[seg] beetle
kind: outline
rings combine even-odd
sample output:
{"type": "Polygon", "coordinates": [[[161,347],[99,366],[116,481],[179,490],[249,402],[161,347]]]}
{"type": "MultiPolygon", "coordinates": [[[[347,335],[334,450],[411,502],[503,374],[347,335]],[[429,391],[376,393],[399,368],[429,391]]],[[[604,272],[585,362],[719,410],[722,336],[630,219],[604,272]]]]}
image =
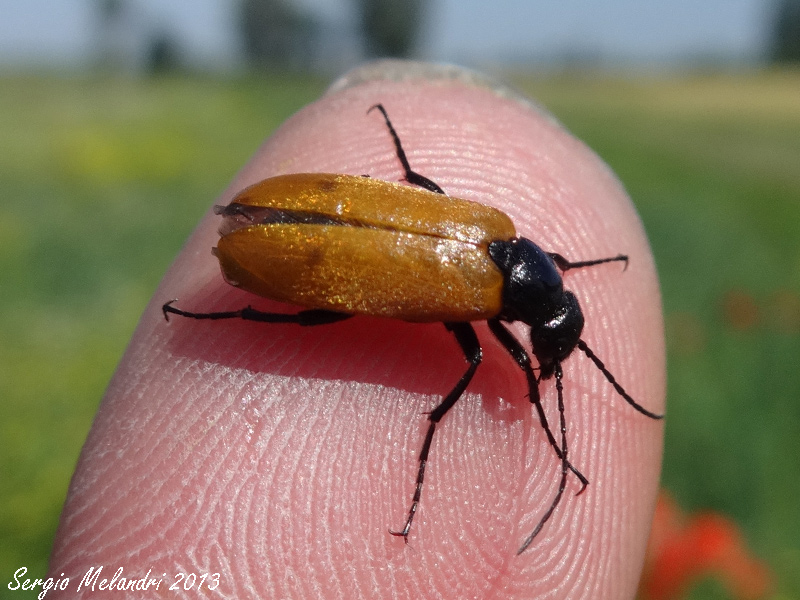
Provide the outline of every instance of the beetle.
{"type": "Polygon", "coordinates": [[[163,314],[208,320],[239,319],[248,321],[316,326],[342,321],[357,315],[370,315],[421,323],[440,322],[452,333],[468,364],[466,372],[428,415],[428,427],[418,458],[419,466],[411,504],[403,528],[389,532],[407,541],[420,501],[426,468],[437,424],[464,393],[482,360],[482,349],[472,322],[482,320],[526,376],[528,394],[547,438],[562,467],[559,485],[553,500],[516,554],[526,550],[559,505],[570,470],[580,480],[582,494],[589,480],[569,462],[563,393],[563,363],[576,348],[585,354],[626,402],[651,420],[664,418],[635,402],[581,337],[585,319],[575,294],[563,287],[562,272],[613,262],[629,263],[626,255],[572,262],[559,254],[545,251],[532,241],[517,235],[511,219],[498,209],[449,196],[434,181],[412,170],[398,135],[382,103],[374,105],[367,112],[378,111],[383,117],[408,185],[377,180],[364,176],[318,173],[290,174],[268,178],[239,192],[227,206],[214,207],[223,220],[217,247],[213,249],[226,282],[257,295],[302,307],[298,313],[265,312],[248,307],[224,312],[193,312],[177,308],[173,299],[162,306],[163,314]],[[542,405],[539,383],[554,378],[559,414],[560,443],[553,435],[542,405]],[[539,365],[533,368],[530,355],[505,324],[519,321],[529,326],[531,350],[539,365]]]}

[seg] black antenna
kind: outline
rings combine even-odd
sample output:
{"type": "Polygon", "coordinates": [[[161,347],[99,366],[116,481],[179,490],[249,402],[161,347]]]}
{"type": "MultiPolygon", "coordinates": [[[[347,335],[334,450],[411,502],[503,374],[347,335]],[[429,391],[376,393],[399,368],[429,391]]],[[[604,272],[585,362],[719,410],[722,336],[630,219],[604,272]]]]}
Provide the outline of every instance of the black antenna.
{"type": "Polygon", "coordinates": [[[595,354],[582,339],[578,339],[577,345],[598,368],[621,396],[635,409],[641,413],[653,419],[663,419],[664,414],[654,413],[646,409],[635,401],[622,387],[600,359],[595,354]]]}

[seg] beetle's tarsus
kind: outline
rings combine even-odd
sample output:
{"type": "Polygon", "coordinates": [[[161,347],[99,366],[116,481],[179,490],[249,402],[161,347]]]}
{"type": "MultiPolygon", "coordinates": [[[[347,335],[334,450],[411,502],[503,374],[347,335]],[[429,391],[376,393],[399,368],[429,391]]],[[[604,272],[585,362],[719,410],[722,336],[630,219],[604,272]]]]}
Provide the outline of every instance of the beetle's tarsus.
{"type": "Polygon", "coordinates": [[[176,298],[167,302],[162,305],[162,312],[164,317],[167,322],[169,322],[169,313],[179,314],[178,309],[172,308],[173,304],[179,300],[176,298]]]}

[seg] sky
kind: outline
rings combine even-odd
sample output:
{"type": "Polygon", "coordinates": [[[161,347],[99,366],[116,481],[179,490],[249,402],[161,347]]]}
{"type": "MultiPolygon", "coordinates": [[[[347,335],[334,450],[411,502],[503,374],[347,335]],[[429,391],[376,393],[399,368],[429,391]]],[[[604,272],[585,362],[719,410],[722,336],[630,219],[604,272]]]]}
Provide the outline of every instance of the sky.
{"type": "Polygon", "coordinates": [[[738,57],[761,52],[768,29],[770,0],[496,0],[489,2],[478,0],[436,0],[434,11],[437,31],[433,36],[428,30],[426,42],[436,55],[497,55],[507,57],[588,51],[629,60],[653,60],[725,54],[738,57]]]}
{"type": "MultiPolygon", "coordinates": [[[[598,55],[611,61],[648,63],[703,59],[754,60],[764,54],[774,0],[491,0],[430,0],[419,44],[420,58],[476,64],[547,59],[567,55],[598,55]]],[[[96,25],[93,0],[0,0],[0,64],[75,65],[90,60],[96,39],[96,25]]],[[[183,45],[197,62],[229,64],[236,59],[238,50],[235,33],[234,0],[131,0],[148,22],[177,31],[183,45]]],[[[351,0],[293,0],[346,33],[354,16],[351,0]]]]}

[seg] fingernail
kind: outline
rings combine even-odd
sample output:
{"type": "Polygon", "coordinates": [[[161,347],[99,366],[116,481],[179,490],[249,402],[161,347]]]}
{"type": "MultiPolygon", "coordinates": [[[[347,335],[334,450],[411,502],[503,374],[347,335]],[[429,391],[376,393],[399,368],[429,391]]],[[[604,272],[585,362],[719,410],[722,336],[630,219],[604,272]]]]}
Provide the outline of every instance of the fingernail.
{"type": "Polygon", "coordinates": [[[335,93],[374,81],[386,80],[400,82],[411,82],[415,80],[423,80],[427,82],[458,82],[468,86],[489,89],[499,97],[515,101],[545,116],[554,122],[558,122],[549,111],[529,97],[481,72],[452,64],[393,59],[381,59],[363,64],[347,72],[332,83],[326,92],[326,95],[335,93]]]}

